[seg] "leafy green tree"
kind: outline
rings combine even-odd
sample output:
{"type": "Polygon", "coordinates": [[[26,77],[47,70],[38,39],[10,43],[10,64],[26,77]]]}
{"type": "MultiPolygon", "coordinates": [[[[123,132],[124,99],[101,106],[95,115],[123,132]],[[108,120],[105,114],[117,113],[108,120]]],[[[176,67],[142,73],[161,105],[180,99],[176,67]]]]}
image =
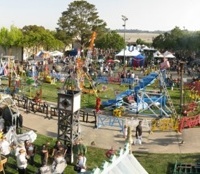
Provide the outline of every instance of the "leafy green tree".
{"type": "Polygon", "coordinates": [[[187,59],[189,57],[194,57],[195,54],[197,57],[200,49],[200,32],[198,31],[193,32],[186,30],[181,30],[180,28],[176,27],[174,29],[169,32],[164,33],[156,37],[153,41],[153,46],[158,49],[163,50],[163,51],[168,50],[172,51],[176,53],[176,57],[183,60],[187,59]]]}
{"type": "Polygon", "coordinates": [[[115,31],[109,31],[111,32],[107,32],[98,37],[95,42],[95,47],[103,49],[110,49],[117,50],[117,51],[122,49],[123,47],[124,49],[124,39],[115,31]]]}
{"type": "Polygon", "coordinates": [[[64,44],[60,40],[56,39],[55,34],[56,33],[45,29],[44,27],[40,26],[32,25],[28,25],[30,26],[25,26],[22,28],[23,36],[24,36],[23,43],[25,47],[32,48],[36,51],[33,52],[37,52],[40,48],[46,49],[44,50],[62,49],[64,48],[64,44]]]}
{"type": "Polygon", "coordinates": [[[9,30],[4,27],[0,29],[0,44],[4,49],[6,53],[7,54],[11,55],[12,53],[12,49],[10,49],[14,46],[22,46],[22,41],[23,35],[21,31],[21,30],[16,27],[12,25],[9,30]]]}
{"type": "Polygon", "coordinates": [[[99,19],[98,13],[94,5],[87,2],[87,1],[83,0],[79,1],[78,0],[71,3],[70,3],[67,10],[63,12],[62,11],[62,16],[59,18],[57,31],[60,36],[59,38],[62,39],[65,44],[69,41],[75,41],[75,40],[79,41],[83,49],[89,45],[90,38],[92,34],[93,31],[97,32],[97,35],[105,31],[105,28],[106,24],[103,20],[99,19]]]}
{"type": "Polygon", "coordinates": [[[54,34],[55,38],[56,38],[61,41],[62,41],[62,43],[66,46],[68,46],[71,42],[72,44],[72,37],[69,35],[68,35],[66,31],[62,30],[61,30],[57,28],[57,30],[54,34]]]}
{"type": "Polygon", "coordinates": [[[164,36],[165,35],[161,34],[159,35],[153,39],[152,47],[153,46],[155,48],[162,50],[164,47],[164,36]]]}
{"type": "Polygon", "coordinates": [[[147,42],[146,42],[140,38],[136,40],[136,44],[141,45],[151,46],[151,44],[147,42]]]}
{"type": "Polygon", "coordinates": [[[181,46],[181,41],[186,35],[186,33],[178,27],[173,28],[170,32],[166,32],[158,36],[153,40],[153,44],[152,45],[156,48],[157,48],[165,50],[173,50],[173,51],[182,49],[181,46]]]}

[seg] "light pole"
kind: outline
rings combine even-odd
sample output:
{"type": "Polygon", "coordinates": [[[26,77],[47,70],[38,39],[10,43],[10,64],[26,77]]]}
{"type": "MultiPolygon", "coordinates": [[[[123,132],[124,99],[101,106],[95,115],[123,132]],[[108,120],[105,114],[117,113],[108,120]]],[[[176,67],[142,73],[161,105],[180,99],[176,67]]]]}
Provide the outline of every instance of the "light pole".
{"type": "Polygon", "coordinates": [[[122,15],[122,19],[124,22],[123,26],[124,28],[124,42],[125,46],[124,51],[124,61],[123,59],[125,65],[125,57],[126,43],[125,37],[126,27],[126,22],[128,19],[126,16],[122,15]]]}

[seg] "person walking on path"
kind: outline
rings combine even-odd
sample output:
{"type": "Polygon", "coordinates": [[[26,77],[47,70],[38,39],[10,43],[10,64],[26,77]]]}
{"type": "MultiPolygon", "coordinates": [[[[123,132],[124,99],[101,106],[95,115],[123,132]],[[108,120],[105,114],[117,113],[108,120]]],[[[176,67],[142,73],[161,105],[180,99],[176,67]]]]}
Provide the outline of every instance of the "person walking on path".
{"type": "Polygon", "coordinates": [[[134,145],[138,144],[141,145],[142,143],[142,121],[139,121],[139,123],[136,128],[136,135],[135,133],[136,138],[134,142],[133,143],[134,145]]]}

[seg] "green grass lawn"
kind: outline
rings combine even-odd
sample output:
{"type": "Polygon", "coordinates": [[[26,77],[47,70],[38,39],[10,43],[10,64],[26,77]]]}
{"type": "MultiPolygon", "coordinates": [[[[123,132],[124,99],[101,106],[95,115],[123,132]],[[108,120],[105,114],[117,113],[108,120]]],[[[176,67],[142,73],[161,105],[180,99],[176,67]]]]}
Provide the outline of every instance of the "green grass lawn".
{"type": "MultiPolygon", "coordinates": [[[[145,169],[146,169],[149,174],[172,174],[173,168],[174,170],[174,165],[176,161],[184,163],[195,163],[199,161],[200,161],[200,154],[160,154],[138,153],[134,153],[134,155],[145,169]]],[[[103,162],[107,159],[105,155],[106,150],[94,147],[88,147],[88,152],[86,156],[87,158],[87,164],[88,170],[91,170],[96,167],[100,167],[103,162]]],[[[44,143],[50,141],[52,148],[56,140],[57,139],[52,139],[52,138],[41,135],[38,134],[37,140],[33,143],[36,145],[37,152],[37,156],[36,154],[35,159],[36,162],[34,167],[29,165],[28,168],[28,174],[35,174],[40,165],[40,154],[39,156],[41,145],[44,143]]],[[[6,174],[15,174],[17,173],[16,168],[16,164],[15,157],[12,155],[9,159],[6,171],[6,174]]],[[[68,164],[68,165],[64,173],[67,174],[76,174],[73,170],[73,165],[68,164]]]]}

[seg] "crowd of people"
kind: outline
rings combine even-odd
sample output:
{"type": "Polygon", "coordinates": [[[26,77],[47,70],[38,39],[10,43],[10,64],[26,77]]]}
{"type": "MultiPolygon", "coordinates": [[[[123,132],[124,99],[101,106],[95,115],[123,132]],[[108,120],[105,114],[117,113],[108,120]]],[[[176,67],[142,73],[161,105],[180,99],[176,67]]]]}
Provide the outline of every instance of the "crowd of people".
{"type": "Polygon", "coordinates": [[[8,162],[9,164],[9,158],[13,158],[15,161],[15,165],[16,171],[20,174],[27,174],[27,168],[29,165],[33,166],[37,168],[36,173],[39,174],[63,174],[64,170],[66,169],[68,161],[69,163],[73,162],[74,166],[74,170],[78,173],[81,173],[86,171],[87,169],[86,164],[87,160],[86,156],[87,152],[87,148],[83,143],[82,139],[78,139],[74,142],[73,147],[72,149],[71,149],[71,145],[65,145],[59,140],[57,140],[53,146],[53,148],[51,142],[47,142],[43,144],[39,147],[34,144],[34,142],[30,142],[29,140],[26,140],[17,144],[9,143],[9,142],[4,135],[0,141],[0,146],[2,158],[7,158],[6,162],[7,161],[4,165],[4,169],[6,169],[7,165],[8,162]],[[35,160],[36,154],[40,156],[40,164],[35,160]],[[73,161],[69,161],[71,160],[71,150],[72,150],[73,150],[73,161]]]}

